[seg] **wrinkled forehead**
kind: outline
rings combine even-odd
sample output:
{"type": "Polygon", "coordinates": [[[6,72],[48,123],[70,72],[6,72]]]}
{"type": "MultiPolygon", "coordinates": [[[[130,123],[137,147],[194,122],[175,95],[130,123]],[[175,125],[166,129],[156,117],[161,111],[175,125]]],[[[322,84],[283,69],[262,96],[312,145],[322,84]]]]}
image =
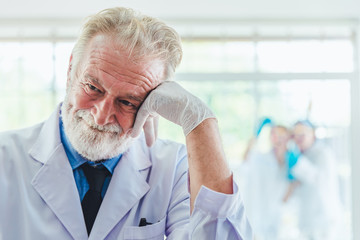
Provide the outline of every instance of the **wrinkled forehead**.
{"type": "Polygon", "coordinates": [[[135,49],[130,51],[124,47],[110,35],[98,34],[92,38],[88,45],[87,45],[85,57],[86,61],[91,61],[95,58],[119,68],[124,68],[135,69],[140,72],[148,73],[155,79],[158,81],[163,81],[165,74],[165,65],[163,61],[156,57],[151,55],[138,55],[135,49]]]}
{"type": "Polygon", "coordinates": [[[160,62],[164,62],[160,58],[155,55],[150,53],[150,52],[146,54],[146,51],[141,50],[136,47],[132,49],[128,49],[125,44],[118,40],[114,36],[107,34],[101,34],[101,33],[94,36],[87,45],[87,52],[96,50],[101,51],[108,51],[125,58],[130,62],[137,64],[144,64],[149,63],[155,61],[160,62]]]}

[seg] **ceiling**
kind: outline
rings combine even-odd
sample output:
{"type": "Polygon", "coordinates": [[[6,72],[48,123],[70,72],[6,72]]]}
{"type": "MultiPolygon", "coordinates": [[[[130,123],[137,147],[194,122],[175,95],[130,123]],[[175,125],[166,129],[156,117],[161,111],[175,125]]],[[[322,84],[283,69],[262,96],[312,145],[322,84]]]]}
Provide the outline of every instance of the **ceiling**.
{"type": "Polygon", "coordinates": [[[211,20],[228,19],[287,19],[291,18],[302,19],[358,19],[360,16],[360,0],[255,0],[183,0],[179,1],[167,0],[64,0],[55,1],[51,0],[0,0],[1,5],[0,12],[0,19],[4,20],[9,19],[81,19],[102,9],[115,6],[122,6],[134,8],[146,14],[167,20],[180,19],[207,19],[211,20]]]}
{"type": "Polygon", "coordinates": [[[162,19],[178,31],[182,37],[189,36],[236,36],[249,36],[256,31],[256,35],[265,35],[269,32],[279,35],[295,35],[299,33],[288,31],[286,24],[305,25],[305,29],[292,30],[300,33],[305,32],[307,36],[313,31],[317,37],[319,33],[327,35],[349,35],[349,24],[356,27],[360,26],[360,0],[219,0],[184,0],[178,1],[166,0],[59,0],[0,0],[0,40],[5,41],[21,38],[26,39],[41,39],[46,38],[73,39],[77,36],[81,25],[82,19],[103,9],[116,6],[121,6],[133,8],[148,15],[162,19]],[[335,30],[324,29],[325,25],[337,26],[335,30]],[[342,26],[346,26],[345,33],[342,26]],[[276,25],[281,25],[278,30],[276,25]],[[307,29],[314,27],[316,29],[307,29]]]}

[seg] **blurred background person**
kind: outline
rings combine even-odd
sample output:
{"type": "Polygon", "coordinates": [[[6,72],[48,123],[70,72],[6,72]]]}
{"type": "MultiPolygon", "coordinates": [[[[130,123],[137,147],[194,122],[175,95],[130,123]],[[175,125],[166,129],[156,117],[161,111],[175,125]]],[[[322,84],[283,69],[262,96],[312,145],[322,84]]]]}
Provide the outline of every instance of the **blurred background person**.
{"type": "MultiPolygon", "coordinates": [[[[299,207],[299,229],[307,239],[316,240],[323,240],[342,239],[337,236],[338,227],[341,221],[340,216],[341,205],[340,200],[336,159],[334,154],[331,149],[322,142],[316,139],[314,126],[309,120],[299,121],[294,125],[293,132],[293,139],[298,149],[299,154],[293,154],[299,158],[296,163],[291,169],[291,174],[297,180],[293,182],[291,190],[296,192],[293,196],[298,197],[299,207]]],[[[290,193],[287,197],[292,197],[290,193]]]]}
{"type": "Polygon", "coordinates": [[[278,239],[279,228],[281,223],[283,199],[288,185],[287,176],[287,166],[285,157],[287,150],[287,144],[290,138],[290,134],[287,128],[283,126],[273,125],[270,119],[265,119],[260,126],[254,138],[250,140],[248,148],[245,153],[244,160],[241,170],[243,189],[243,195],[246,209],[249,220],[252,226],[257,240],[271,240],[278,239]],[[266,142],[270,143],[270,148],[268,148],[266,142]]]}

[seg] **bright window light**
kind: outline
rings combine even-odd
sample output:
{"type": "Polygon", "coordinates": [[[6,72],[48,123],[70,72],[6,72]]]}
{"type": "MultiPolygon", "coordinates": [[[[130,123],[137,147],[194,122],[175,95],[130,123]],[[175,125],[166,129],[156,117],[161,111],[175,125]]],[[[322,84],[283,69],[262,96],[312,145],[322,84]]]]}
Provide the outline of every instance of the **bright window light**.
{"type": "MultiPolygon", "coordinates": [[[[308,118],[321,128],[317,131],[318,136],[329,143],[336,152],[340,166],[339,171],[340,184],[347,225],[343,232],[344,240],[349,240],[351,223],[350,196],[350,177],[351,169],[349,153],[350,100],[350,91],[351,75],[355,73],[354,54],[354,45],[350,37],[334,38],[291,38],[284,40],[283,36],[278,38],[262,39],[257,36],[235,39],[218,38],[184,38],[183,43],[184,54],[182,63],[177,73],[186,77],[181,79],[180,84],[207,103],[217,116],[227,157],[233,170],[242,163],[244,152],[250,139],[255,135],[257,121],[264,117],[269,117],[276,122],[289,127],[297,120],[308,118]],[[186,76],[193,76],[189,80],[186,76]]],[[[3,91],[0,97],[0,130],[8,130],[32,125],[46,119],[65,96],[69,60],[74,41],[56,41],[50,39],[42,41],[26,41],[0,42],[0,82],[3,91]]],[[[185,142],[181,128],[160,118],[159,137],[185,142]]],[[[285,217],[284,228],[286,230],[284,239],[300,240],[295,235],[299,232],[294,223],[296,213],[289,212],[285,217]]]]}
{"type": "Polygon", "coordinates": [[[301,40],[297,41],[277,41],[259,42],[257,48],[259,63],[259,69],[263,72],[352,72],[354,67],[353,58],[353,47],[350,40],[301,40]]]}

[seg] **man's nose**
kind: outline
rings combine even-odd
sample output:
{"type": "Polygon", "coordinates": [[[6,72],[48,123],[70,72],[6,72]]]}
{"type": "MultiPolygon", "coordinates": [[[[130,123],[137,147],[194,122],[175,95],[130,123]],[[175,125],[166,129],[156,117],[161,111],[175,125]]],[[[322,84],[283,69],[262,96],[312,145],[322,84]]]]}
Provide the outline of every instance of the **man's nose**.
{"type": "Polygon", "coordinates": [[[92,108],[91,112],[94,118],[94,120],[97,125],[104,125],[111,124],[116,122],[116,120],[115,113],[116,115],[115,107],[113,101],[109,98],[104,98],[96,103],[94,107],[92,108]]]}

